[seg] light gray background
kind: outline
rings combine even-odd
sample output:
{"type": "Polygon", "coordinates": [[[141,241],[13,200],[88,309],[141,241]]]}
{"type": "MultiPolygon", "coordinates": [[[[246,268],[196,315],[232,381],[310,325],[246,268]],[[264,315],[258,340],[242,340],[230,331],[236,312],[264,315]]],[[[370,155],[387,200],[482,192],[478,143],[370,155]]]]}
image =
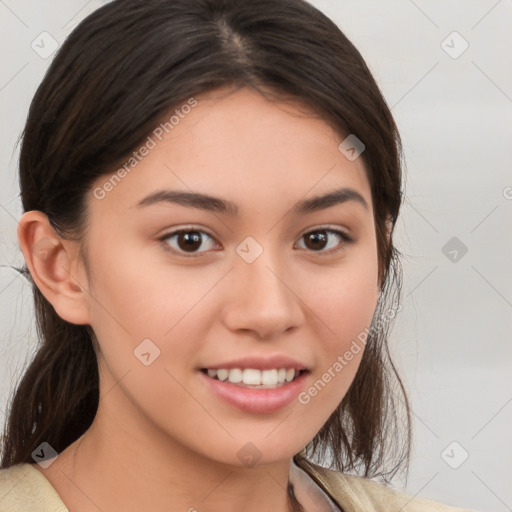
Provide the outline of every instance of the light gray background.
{"type": "MultiPolygon", "coordinates": [[[[353,0],[315,0],[311,2],[333,19],[361,51],[388,101],[403,137],[407,165],[406,200],[398,226],[397,246],[404,254],[403,310],[398,314],[392,336],[392,349],[413,403],[415,443],[406,492],[463,507],[494,512],[512,511],[512,435],[511,337],[512,319],[512,143],[512,69],[510,63],[512,43],[512,6],[510,0],[461,1],[421,0],[360,1],[353,0]],[[467,247],[467,253],[450,254],[442,248],[454,236],[467,247]],[[465,52],[453,59],[464,47],[464,39],[470,45],[465,52]]],[[[16,225],[21,213],[16,175],[18,152],[13,148],[23,126],[32,96],[52,58],[42,59],[30,45],[45,30],[60,43],[78,22],[104,2],[80,0],[0,0],[0,42],[1,46],[0,113],[2,124],[0,163],[0,265],[20,265],[24,262],[16,239],[16,225]]],[[[36,346],[31,294],[28,285],[9,267],[0,267],[0,338],[1,342],[0,419],[3,423],[7,399],[36,346]]],[[[405,483],[397,478],[396,487],[405,483]]]]}

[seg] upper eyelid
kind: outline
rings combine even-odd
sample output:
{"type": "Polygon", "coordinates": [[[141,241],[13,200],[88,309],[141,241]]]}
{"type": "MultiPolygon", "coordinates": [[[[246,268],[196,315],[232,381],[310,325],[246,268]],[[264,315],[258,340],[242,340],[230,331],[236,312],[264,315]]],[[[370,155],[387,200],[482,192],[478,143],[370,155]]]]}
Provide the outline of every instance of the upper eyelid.
{"type": "Polygon", "coordinates": [[[210,232],[206,229],[195,226],[186,226],[178,228],[177,228],[170,231],[160,236],[160,238],[169,238],[181,232],[190,232],[194,231],[198,232],[205,233],[211,238],[216,241],[217,241],[217,237],[210,232]]]}
{"type": "MultiPolygon", "coordinates": [[[[205,233],[217,241],[217,237],[207,229],[201,227],[195,226],[189,226],[185,225],[184,227],[180,227],[170,231],[162,235],[161,237],[168,237],[175,234],[180,233],[178,232],[196,231],[205,233]]],[[[321,224],[304,230],[300,236],[307,234],[313,231],[318,231],[322,230],[331,231],[338,231],[350,237],[350,233],[347,233],[346,229],[342,228],[338,226],[326,224],[321,224]]]]}

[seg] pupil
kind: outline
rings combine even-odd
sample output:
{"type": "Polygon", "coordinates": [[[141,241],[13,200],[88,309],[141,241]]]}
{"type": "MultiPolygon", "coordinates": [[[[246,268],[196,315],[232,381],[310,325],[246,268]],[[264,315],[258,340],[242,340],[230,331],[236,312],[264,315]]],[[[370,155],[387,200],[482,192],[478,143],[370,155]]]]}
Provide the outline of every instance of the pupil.
{"type": "Polygon", "coordinates": [[[193,250],[199,248],[201,244],[201,234],[196,231],[192,231],[188,232],[183,232],[179,234],[178,245],[179,243],[180,248],[187,250],[193,250]]]}
{"type": "Polygon", "coordinates": [[[312,241],[313,241],[313,245],[309,244],[307,242],[308,248],[315,249],[320,249],[324,248],[327,241],[326,232],[324,231],[316,231],[318,232],[309,233],[311,234],[307,235],[307,240],[312,241]],[[316,244],[320,243],[320,245],[316,244]]]}

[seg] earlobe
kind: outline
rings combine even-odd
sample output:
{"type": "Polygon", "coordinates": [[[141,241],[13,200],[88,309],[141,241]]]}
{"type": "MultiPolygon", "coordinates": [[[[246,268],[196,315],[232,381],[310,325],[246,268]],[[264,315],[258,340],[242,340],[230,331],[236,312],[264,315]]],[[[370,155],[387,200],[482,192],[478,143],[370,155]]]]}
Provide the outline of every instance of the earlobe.
{"type": "Polygon", "coordinates": [[[88,293],[81,287],[87,284],[84,273],[80,270],[82,266],[77,259],[76,243],[64,240],[55,232],[46,215],[39,211],[33,210],[24,213],[19,221],[17,231],[18,241],[33,280],[40,291],[52,305],[59,316],[63,319],[74,324],[89,324],[88,293]]]}

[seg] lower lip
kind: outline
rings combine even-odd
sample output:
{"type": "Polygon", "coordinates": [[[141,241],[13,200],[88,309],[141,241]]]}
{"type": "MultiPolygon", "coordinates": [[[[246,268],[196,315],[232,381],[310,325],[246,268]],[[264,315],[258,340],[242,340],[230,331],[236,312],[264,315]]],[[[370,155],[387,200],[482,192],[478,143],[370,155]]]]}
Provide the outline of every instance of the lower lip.
{"type": "Polygon", "coordinates": [[[246,388],[234,385],[228,382],[223,382],[212,378],[203,372],[199,371],[200,375],[213,392],[222,399],[232,405],[245,412],[256,413],[272,413],[290,404],[299,394],[304,387],[305,380],[309,372],[305,371],[296,379],[277,388],[271,389],[256,389],[246,388]]]}

